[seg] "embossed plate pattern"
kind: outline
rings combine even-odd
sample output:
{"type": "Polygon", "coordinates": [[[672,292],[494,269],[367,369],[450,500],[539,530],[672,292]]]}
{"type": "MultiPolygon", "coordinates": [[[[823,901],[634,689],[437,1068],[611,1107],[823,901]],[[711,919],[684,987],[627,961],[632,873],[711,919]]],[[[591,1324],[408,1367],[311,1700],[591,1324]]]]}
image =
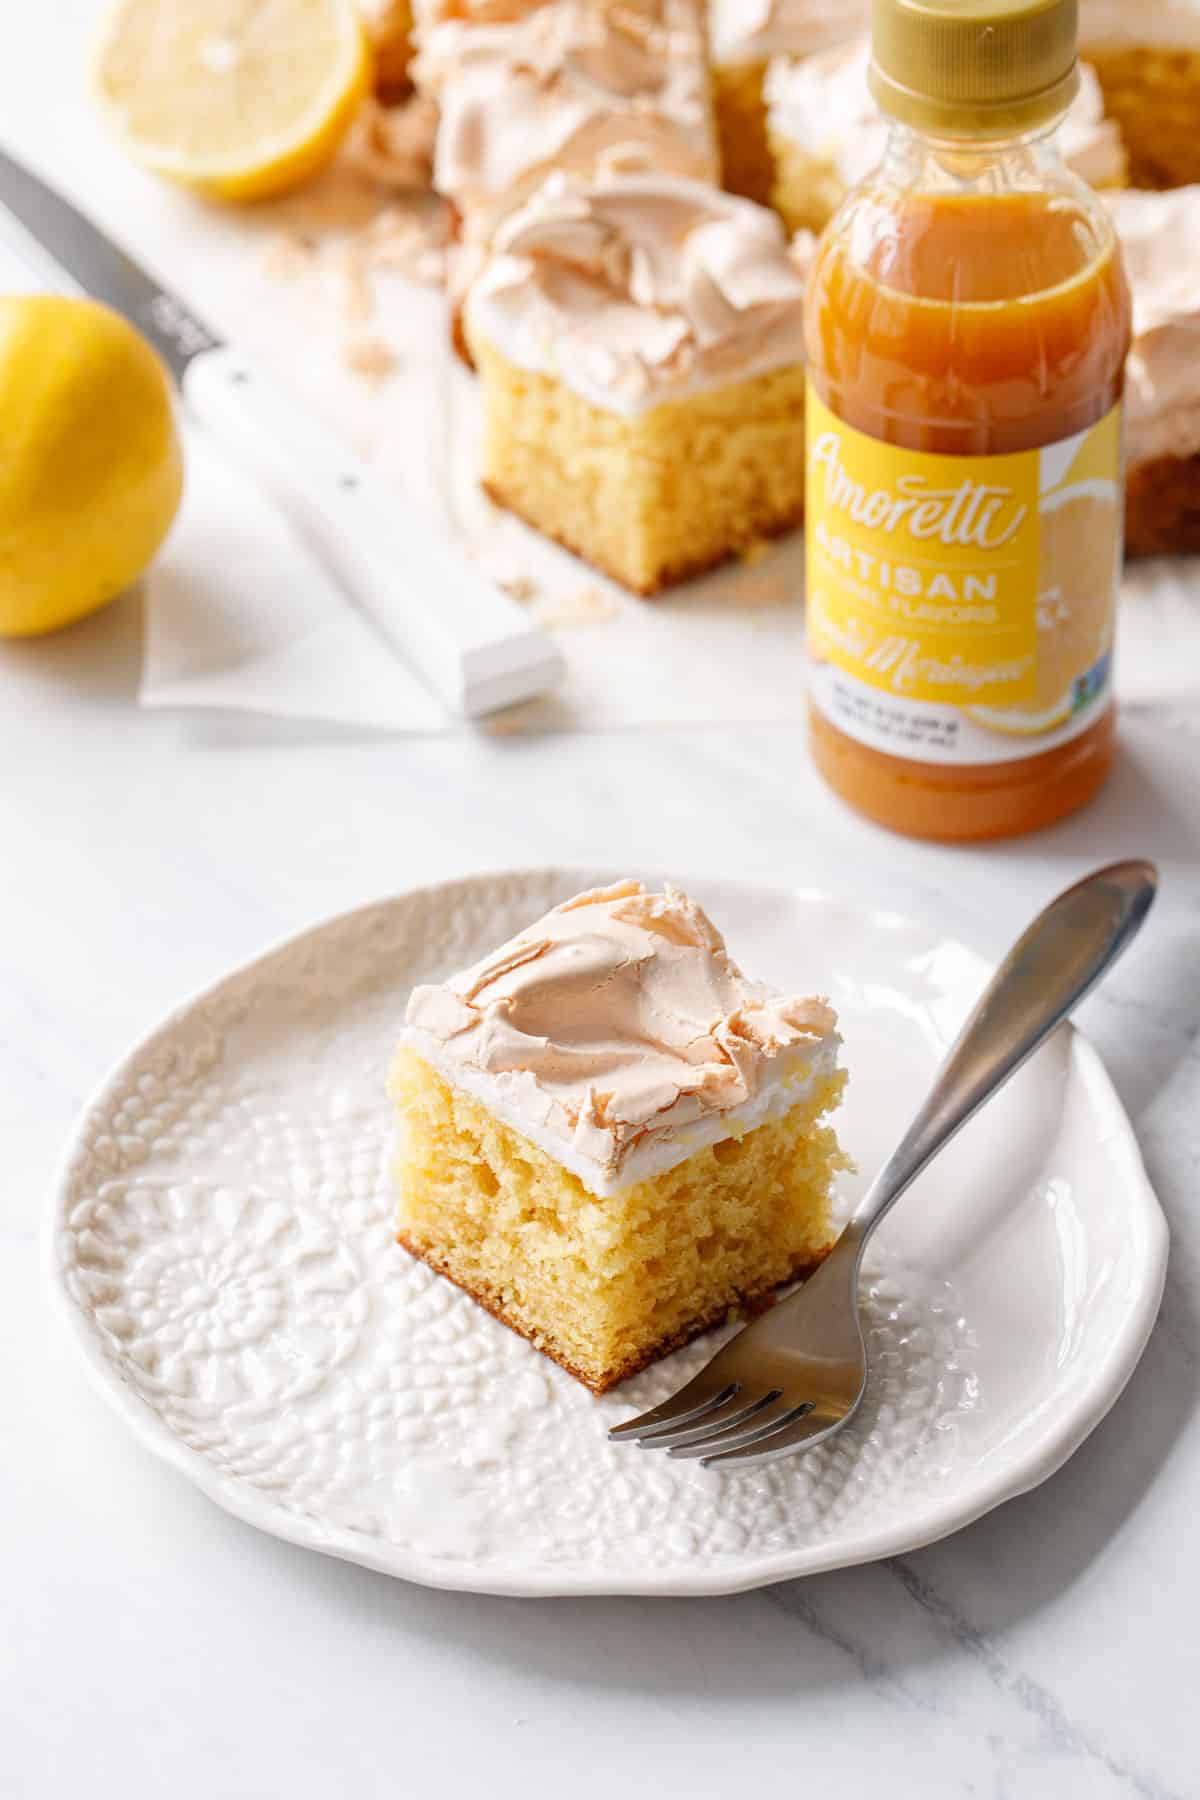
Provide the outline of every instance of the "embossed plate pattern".
{"type": "MultiPolygon", "coordinates": [[[[598,1401],[392,1242],[385,1070],[410,986],[469,962],[566,895],[613,872],[542,869],[422,889],[325,923],[276,949],[180,1009],[125,1058],[87,1112],[65,1166],[49,1232],[53,1287],[97,1386],[144,1441],[235,1514],[283,1538],[427,1584],[513,1594],[731,1591],[912,1548],[959,1526],[1056,1469],[1114,1400],[1144,1347],[1162,1287],[1166,1231],[1122,1110],[1092,1049],[1065,1029],[946,1153],[880,1233],[866,1293],[873,1380],[861,1417],[830,1447],[762,1470],[720,1474],[606,1443],[606,1426],[669,1395],[715,1348],[715,1333],[598,1401]]],[[[860,913],[819,895],[698,880],[687,884],[709,907],[748,971],[803,991],[829,991],[840,1012],[852,1082],[839,1129],[864,1173],[889,1149],[987,973],[973,952],[893,915],[860,913]]]]}

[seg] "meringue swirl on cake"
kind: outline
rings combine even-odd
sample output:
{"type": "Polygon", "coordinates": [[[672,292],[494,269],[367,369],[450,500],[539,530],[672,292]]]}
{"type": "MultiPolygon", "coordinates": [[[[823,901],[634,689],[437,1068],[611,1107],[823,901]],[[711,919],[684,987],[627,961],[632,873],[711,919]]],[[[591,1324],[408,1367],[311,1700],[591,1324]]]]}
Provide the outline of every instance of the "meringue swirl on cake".
{"type": "Polygon", "coordinates": [[[631,880],[580,895],[554,910],[478,964],[442,984],[416,988],[410,1000],[403,1041],[451,1081],[482,1099],[510,1126],[555,1156],[595,1193],[609,1192],[676,1165],[704,1145],[742,1132],[793,1107],[810,1085],[832,1073],[839,1044],[835,1013],[823,998],[786,996],[744,977],[703,909],[670,885],[658,894],[631,880]]]}
{"type": "Polygon", "coordinates": [[[1200,50],[1200,9],[1194,0],[1127,0],[1079,0],[1079,33],[1081,45],[1098,49],[1143,47],[1167,50],[1200,50]]]}
{"type": "Polygon", "coordinates": [[[1200,453],[1200,185],[1161,192],[1129,191],[1106,196],[1121,243],[1133,297],[1133,345],[1126,365],[1125,412],[1127,457],[1130,467],[1164,458],[1186,458],[1200,453]]]}
{"type": "Polygon", "coordinates": [[[716,180],[718,170],[700,16],[695,0],[628,0],[620,6],[598,6],[594,0],[560,0],[513,22],[493,25],[454,20],[424,32],[413,75],[420,87],[438,97],[441,113],[435,156],[434,186],[457,205],[470,235],[485,236],[555,168],[587,178],[635,168],[716,180]]]}
{"type": "MultiPolygon", "coordinates": [[[[777,58],[769,67],[764,88],[770,132],[832,170],[845,190],[872,172],[885,155],[889,126],[869,91],[870,41],[866,37],[820,55],[801,59],[777,58]]],[[[1125,178],[1126,160],[1118,124],[1104,117],[1104,100],[1093,69],[1080,64],[1080,87],[1058,131],[1059,152],[1079,176],[1095,187],[1118,186],[1125,178]]]]}
{"type": "Polygon", "coordinates": [[[867,27],[870,16],[870,0],[709,0],[709,30],[713,62],[725,66],[760,62],[778,53],[805,55],[823,51],[846,41],[867,27]]]}
{"type": "Polygon", "coordinates": [[[774,214],[700,182],[652,176],[632,176],[584,187],[556,177],[498,230],[493,259],[472,289],[467,305],[468,336],[478,333],[515,365],[556,376],[597,406],[627,414],[802,360],[803,276],[788,256],[782,226],[774,214]]]}

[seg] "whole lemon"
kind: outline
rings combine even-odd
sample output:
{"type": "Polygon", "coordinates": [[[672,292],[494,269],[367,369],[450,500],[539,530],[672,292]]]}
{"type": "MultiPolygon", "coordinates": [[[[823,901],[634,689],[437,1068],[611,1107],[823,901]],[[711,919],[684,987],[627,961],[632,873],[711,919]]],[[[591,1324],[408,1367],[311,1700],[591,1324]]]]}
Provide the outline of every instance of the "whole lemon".
{"type": "Polygon", "coordinates": [[[121,316],[96,302],[53,295],[0,295],[0,636],[20,636],[47,632],[82,617],[110,601],[142,573],[163,540],[178,508],[182,490],[182,462],[168,372],[156,353],[121,316]]]}

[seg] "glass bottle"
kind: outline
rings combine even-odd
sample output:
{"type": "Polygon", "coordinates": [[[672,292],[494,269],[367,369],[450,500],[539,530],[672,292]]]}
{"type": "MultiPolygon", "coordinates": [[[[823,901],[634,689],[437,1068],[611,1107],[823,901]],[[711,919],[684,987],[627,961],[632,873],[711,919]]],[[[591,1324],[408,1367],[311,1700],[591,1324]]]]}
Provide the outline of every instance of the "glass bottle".
{"type": "Polygon", "coordinates": [[[1083,805],[1103,783],[1113,760],[1112,650],[1123,519],[1120,401],[1130,330],[1129,296],[1116,238],[1103,202],[1061,162],[1052,136],[1077,88],[1075,0],[875,0],[871,88],[892,123],[883,165],[848,195],[818,244],[805,313],[809,379],[807,512],[809,707],[813,759],[831,785],[860,812],[903,833],[941,839],[993,838],[1044,826],[1083,805]]]}

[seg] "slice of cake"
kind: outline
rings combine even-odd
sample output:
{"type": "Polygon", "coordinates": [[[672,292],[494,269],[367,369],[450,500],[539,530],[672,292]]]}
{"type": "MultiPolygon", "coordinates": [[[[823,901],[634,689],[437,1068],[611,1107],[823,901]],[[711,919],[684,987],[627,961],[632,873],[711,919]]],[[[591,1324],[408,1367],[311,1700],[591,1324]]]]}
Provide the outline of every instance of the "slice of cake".
{"type": "Polygon", "coordinates": [[[732,192],[769,205],[774,181],[774,166],[768,139],[763,88],[769,60],[778,55],[806,56],[827,50],[856,36],[868,26],[871,0],[709,0],[709,22],[715,109],[724,183],[732,192]]]}
{"type": "MultiPolygon", "coordinates": [[[[776,172],[772,200],[790,231],[805,228],[819,233],[848,189],[878,166],[886,149],[889,129],[868,88],[870,42],[864,38],[810,58],[775,58],[764,82],[769,139],[776,172]]],[[[1082,65],[1080,88],[1059,130],[1059,148],[1070,166],[1095,188],[1122,187],[1129,171],[1118,124],[1104,116],[1104,100],[1094,72],[1082,65]]]]}
{"type": "Polygon", "coordinates": [[[681,892],[627,881],[568,900],[470,969],[413,993],[390,1084],[400,1119],[398,1240],[598,1393],[814,1268],[831,1245],[830,1188],[845,1160],[823,1118],[837,1103],[844,1085],[835,1015],[824,999],[787,997],[743,977],[707,915],[681,892]]]}
{"type": "Polygon", "coordinates": [[[1096,68],[1109,114],[1119,121],[1131,159],[1131,181],[1140,188],[1168,187],[1200,182],[1200,6],[1191,0],[1079,0],[1080,50],[1096,68]]]}
{"type": "Polygon", "coordinates": [[[1126,489],[1126,549],[1130,555],[1200,551],[1200,184],[1165,192],[1128,191],[1107,197],[1121,242],[1132,290],[1134,342],[1126,367],[1125,404],[1127,484],[1126,489]]]}
{"type": "Polygon", "coordinates": [[[790,258],[775,214],[698,182],[646,175],[579,187],[555,180],[499,230],[494,257],[471,289],[465,313],[466,335],[485,387],[484,486],[493,499],[640,595],[650,595],[798,523],[803,509],[803,275],[790,258]]]}
{"type": "Polygon", "coordinates": [[[553,4],[555,0],[412,0],[416,34],[419,41],[428,30],[437,25],[454,20],[483,24],[507,22],[520,18],[546,4],[553,4]]]}
{"type": "Polygon", "coordinates": [[[410,0],[357,0],[373,53],[375,89],[384,99],[391,99],[402,95],[409,87],[409,66],[412,50],[413,15],[410,0]]]}
{"type": "Polygon", "coordinates": [[[434,186],[457,207],[467,240],[489,243],[497,225],[557,170],[586,179],[617,170],[654,170],[716,180],[718,171],[704,36],[698,0],[624,0],[618,5],[595,0],[557,0],[510,22],[488,24],[454,19],[423,32],[414,75],[419,87],[437,97],[441,112],[434,167],[434,186]]]}
{"type": "Polygon", "coordinates": [[[701,0],[556,0],[505,22],[487,23],[472,14],[423,29],[414,75],[420,89],[436,97],[441,111],[434,158],[434,187],[453,204],[459,230],[448,273],[454,346],[470,361],[462,326],[462,306],[500,223],[557,170],[585,181],[618,171],[651,170],[717,181],[719,173],[701,0]]]}

